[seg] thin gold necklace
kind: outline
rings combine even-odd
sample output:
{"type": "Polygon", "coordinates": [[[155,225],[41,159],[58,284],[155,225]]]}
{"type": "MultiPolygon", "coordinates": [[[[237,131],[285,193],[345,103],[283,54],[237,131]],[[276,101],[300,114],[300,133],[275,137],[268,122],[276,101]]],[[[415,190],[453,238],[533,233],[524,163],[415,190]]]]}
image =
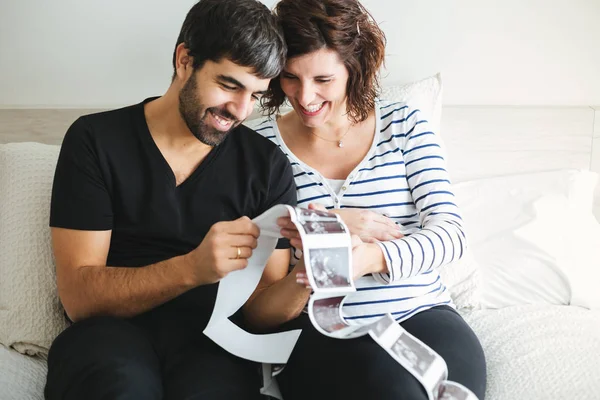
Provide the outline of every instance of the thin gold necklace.
{"type": "Polygon", "coordinates": [[[324,138],[311,131],[309,131],[311,134],[325,141],[331,142],[335,143],[336,141],[339,148],[343,148],[344,146],[342,139],[347,135],[349,131],[352,126],[352,124],[350,124],[347,130],[339,139],[333,140],[324,138]]]}

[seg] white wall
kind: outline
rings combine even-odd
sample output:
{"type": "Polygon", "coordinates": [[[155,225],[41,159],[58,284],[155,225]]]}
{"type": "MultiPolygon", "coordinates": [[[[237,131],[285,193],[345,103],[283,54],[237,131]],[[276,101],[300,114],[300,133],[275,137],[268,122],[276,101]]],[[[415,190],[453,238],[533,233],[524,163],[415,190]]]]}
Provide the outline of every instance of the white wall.
{"type": "MultiPolygon", "coordinates": [[[[390,57],[388,68],[394,72],[388,81],[401,82],[426,76],[441,70],[444,78],[444,103],[448,105],[472,104],[585,105],[600,104],[600,0],[400,0],[363,0],[386,32],[390,57]]],[[[184,16],[195,0],[166,1],[162,0],[0,0],[0,107],[100,107],[115,106],[136,102],[146,96],[161,94],[169,84],[171,73],[171,53],[184,16]]],[[[269,6],[276,1],[262,0],[269,6]]]]}
{"type": "Polygon", "coordinates": [[[390,13],[382,0],[364,0],[387,34],[389,52],[397,55],[393,63],[394,71],[409,77],[417,77],[424,71],[430,74],[440,68],[444,79],[444,103],[454,105],[477,104],[516,105],[600,105],[600,0],[423,0],[395,3],[396,12],[390,13]],[[413,61],[423,59],[423,65],[413,61]]]}

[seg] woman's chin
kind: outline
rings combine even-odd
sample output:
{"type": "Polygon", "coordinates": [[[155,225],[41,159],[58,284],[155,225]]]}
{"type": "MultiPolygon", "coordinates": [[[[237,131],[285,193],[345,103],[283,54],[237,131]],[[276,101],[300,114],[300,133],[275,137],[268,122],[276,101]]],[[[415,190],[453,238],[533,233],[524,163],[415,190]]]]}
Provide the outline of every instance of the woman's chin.
{"type": "Polygon", "coordinates": [[[296,111],[296,113],[304,125],[310,128],[318,128],[322,126],[326,123],[327,119],[325,113],[315,116],[308,116],[304,114],[300,111],[300,112],[296,111]]]}

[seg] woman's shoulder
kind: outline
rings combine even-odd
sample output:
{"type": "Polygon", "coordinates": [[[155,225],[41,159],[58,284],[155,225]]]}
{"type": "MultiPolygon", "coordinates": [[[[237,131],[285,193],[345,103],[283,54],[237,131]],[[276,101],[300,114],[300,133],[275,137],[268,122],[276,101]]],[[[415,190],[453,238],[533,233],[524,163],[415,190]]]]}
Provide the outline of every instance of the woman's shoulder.
{"type": "Polygon", "coordinates": [[[274,121],[275,123],[274,117],[270,116],[262,116],[257,118],[249,120],[244,121],[243,125],[255,131],[260,132],[259,130],[274,130],[274,121]]]}
{"type": "Polygon", "coordinates": [[[276,127],[274,117],[264,116],[266,117],[261,117],[244,122],[244,125],[264,137],[270,140],[276,144],[278,144],[277,140],[277,136],[275,131],[276,127]]]}
{"type": "Polygon", "coordinates": [[[378,99],[376,104],[379,110],[380,117],[382,120],[390,118],[405,117],[415,110],[407,102],[401,101],[395,101],[383,99],[378,99]]]}
{"type": "Polygon", "coordinates": [[[418,108],[406,102],[400,101],[396,101],[378,100],[379,119],[382,127],[382,131],[387,131],[389,127],[394,127],[394,131],[407,131],[411,129],[416,125],[427,121],[422,121],[422,114],[418,108]]]}

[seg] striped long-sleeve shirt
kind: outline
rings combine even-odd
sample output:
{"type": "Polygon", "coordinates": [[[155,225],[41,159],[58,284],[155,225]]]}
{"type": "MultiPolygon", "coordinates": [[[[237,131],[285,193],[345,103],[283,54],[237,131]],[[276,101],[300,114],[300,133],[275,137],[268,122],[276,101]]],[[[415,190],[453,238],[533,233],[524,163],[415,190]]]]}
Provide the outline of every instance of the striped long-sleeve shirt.
{"type": "Polygon", "coordinates": [[[254,129],[277,144],[286,155],[292,165],[297,187],[298,206],[307,207],[309,203],[321,203],[327,208],[358,208],[372,210],[387,216],[403,227],[404,238],[379,243],[390,273],[365,276],[356,281],[357,292],[347,296],[343,308],[344,316],[348,322],[363,323],[389,312],[399,321],[432,307],[443,304],[453,306],[448,290],[441,281],[437,268],[460,258],[466,246],[466,239],[460,214],[455,202],[440,143],[435,133],[430,131],[428,122],[422,118],[419,111],[404,104],[378,101],[376,107],[376,128],[373,142],[367,155],[348,176],[337,192],[320,173],[297,158],[284,143],[275,122],[269,119],[262,120],[254,129]]]}

